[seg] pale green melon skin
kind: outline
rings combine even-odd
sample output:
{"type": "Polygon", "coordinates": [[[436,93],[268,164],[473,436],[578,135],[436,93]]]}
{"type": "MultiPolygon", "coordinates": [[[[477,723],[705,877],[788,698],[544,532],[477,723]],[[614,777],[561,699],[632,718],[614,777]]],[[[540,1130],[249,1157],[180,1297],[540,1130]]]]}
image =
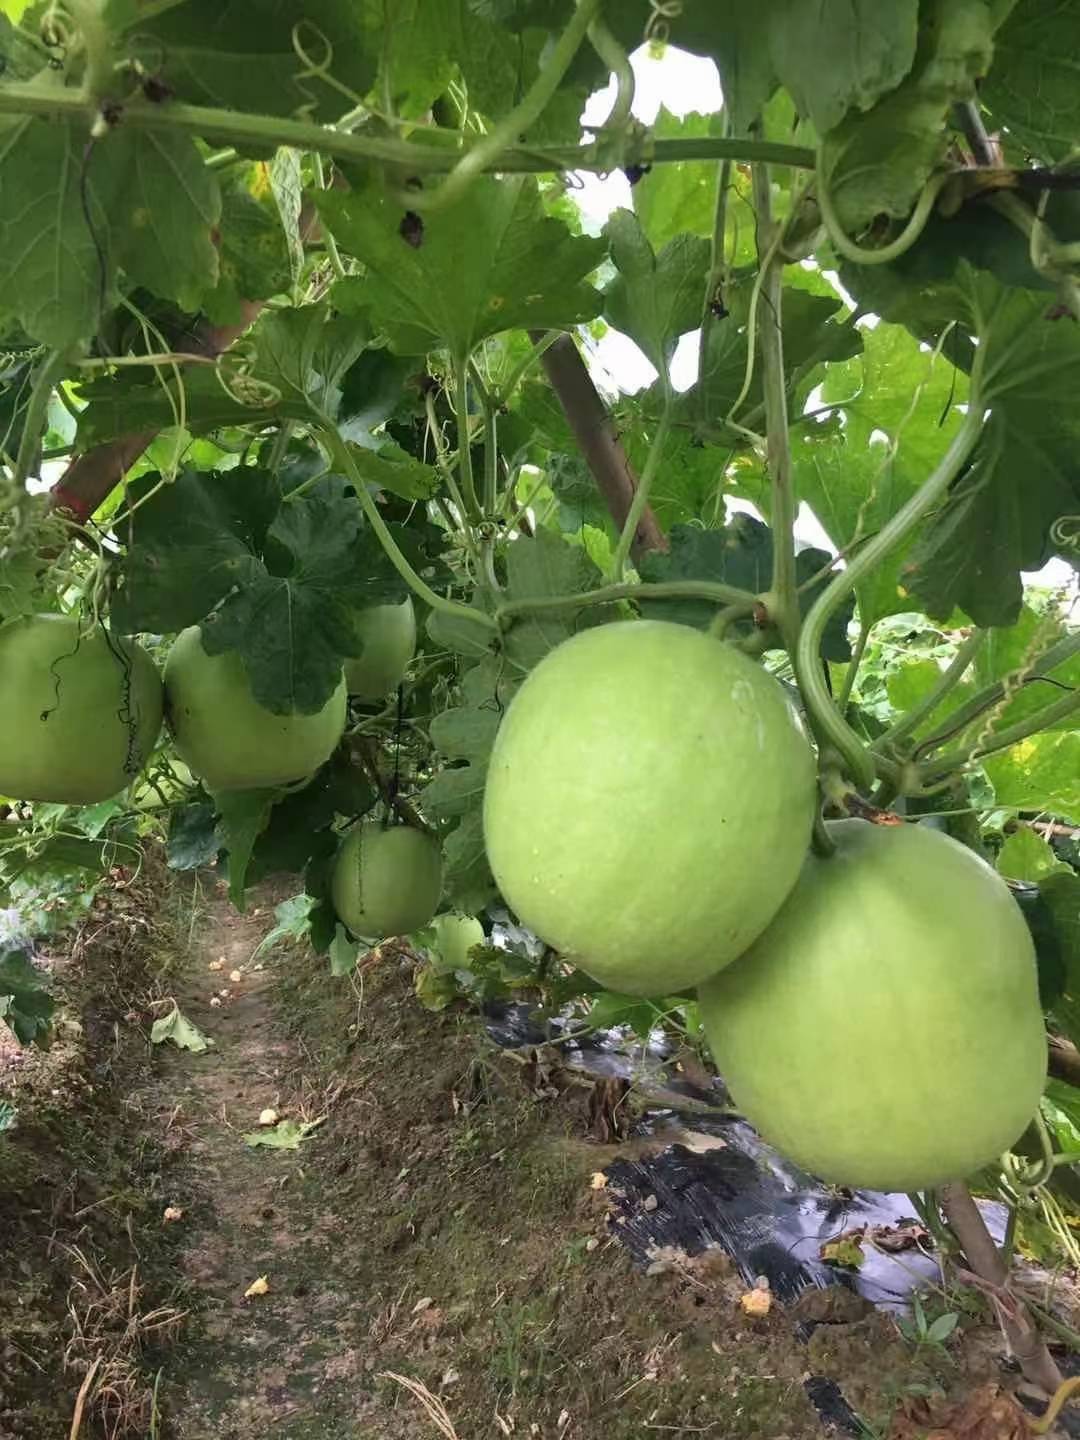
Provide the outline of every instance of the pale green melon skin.
{"type": "Polygon", "coordinates": [[[710,1047],[735,1103],[768,1142],[812,1173],[836,1184],[887,1191],[919,1190],[966,1178],[1013,1144],[1037,1110],[1046,1075],[1047,1047],[1038,994],[1035,953],[1027,926],[1005,883],[981,858],[949,837],[921,825],[879,826],[847,819],[828,826],[839,850],[831,859],[808,858],[798,885],[771,925],[740,961],[700,988],[700,1009],[710,1047]]]}
{"type": "Polygon", "coordinates": [[[363,642],[363,650],[359,658],[348,658],[345,663],[346,684],[349,694],[362,701],[373,702],[382,699],[399,685],[409,664],[415,655],[417,636],[415,612],[412,599],[407,597],[402,603],[373,606],[359,612],[354,619],[355,630],[363,642]]]}
{"type": "Polygon", "coordinates": [[[153,661],[137,643],[113,637],[112,645],[130,657],[130,688],[125,700],[125,664],[115,655],[100,625],[82,626],[75,617],[40,615],[10,620],[0,628],[0,793],[10,798],[82,805],[104,801],[128,786],[144,767],[155,745],[162,723],[162,683],[153,661]],[[131,725],[122,718],[125,709],[130,712],[131,725]]]}
{"type": "Polygon", "coordinates": [[[442,893],[442,859],[438,841],[420,831],[403,825],[384,828],[379,821],[364,821],[347,835],[339,850],[332,877],[332,900],[339,919],[355,935],[370,939],[408,934],[427,925],[436,911],[442,893]]]}
{"type": "Polygon", "coordinates": [[[772,918],[797,878],[809,843],[816,793],[814,758],[798,718],[777,681],[745,656],[700,631],[667,622],[630,620],[589,629],[560,645],[540,661],[511,703],[493,746],[483,805],[487,854],[502,896],[525,924],[571,961],[612,990],[635,995],[662,995],[700,982],[739,956],[772,918]]]}
{"type": "Polygon", "coordinates": [[[193,625],[179,634],[169,653],[164,672],[168,720],[178,754],[211,792],[281,786],[310,776],[332,754],[344,730],[348,705],[343,679],[325,706],[313,714],[276,715],[255,701],[240,657],[234,650],[212,656],[203,649],[199,627],[193,625]]]}
{"type": "Polygon", "coordinates": [[[447,973],[468,968],[470,952],[474,946],[483,945],[485,937],[483,927],[479,920],[469,915],[449,912],[435,917],[431,923],[438,955],[436,966],[438,973],[447,973]]]}

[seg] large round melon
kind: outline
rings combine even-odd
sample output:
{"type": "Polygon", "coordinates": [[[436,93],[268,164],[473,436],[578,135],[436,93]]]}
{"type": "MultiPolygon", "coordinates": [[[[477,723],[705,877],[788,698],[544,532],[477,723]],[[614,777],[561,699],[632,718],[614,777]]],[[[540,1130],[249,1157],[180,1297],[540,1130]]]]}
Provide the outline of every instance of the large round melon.
{"type": "Polygon", "coordinates": [[[332,754],[344,730],[347,704],[343,679],[323,709],[311,714],[274,714],[254,699],[241,659],[235,650],[212,656],[204,650],[198,625],[180,633],[169,652],[164,674],[168,719],[178,754],[212,792],[282,786],[309,776],[332,754]]]}
{"type": "Polygon", "coordinates": [[[365,821],[352,830],[341,845],[332,877],[332,897],[337,916],[353,934],[367,938],[379,938],[410,933],[428,924],[437,909],[442,889],[441,850],[436,840],[423,832],[404,825],[385,827],[378,821],[365,821]]]}
{"type": "Polygon", "coordinates": [[[83,805],[105,800],[131,784],[146,763],[158,737],[162,718],[162,685],[155,665],[139,644],[109,635],[101,624],[85,625],[72,616],[39,615],[10,620],[0,628],[0,793],[10,798],[83,805]]]}
{"type": "Polygon", "coordinates": [[[363,701],[372,702],[380,700],[399,685],[415,653],[417,634],[415,612],[412,599],[407,597],[402,603],[373,606],[357,613],[354,621],[356,632],[363,642],[363,649],[359,658],[348,658],[344,664],[348,693],[363,701]]]}
{"type": "Polygon", "coordinates": [[[897,1191],[923,1189],[968,1176],[1014,1143],[1037,1109],[1045,1077],[1047,1055],[1032,942],[1024,919],[1001,878],[975,854],[944,834],[922,826],[881,827],[851,819],[829,825],[839,849],[831,859],[809,856],[797,886],[771,925],[740,961],[700,988],[701,1013],[713,1055],[736,1103],[768,1142],[819,1177],[839,1184],[897,1191]]]}
{"type": "Polygon", "coordinates": [[[488,858],[503,897],[525,924],[574,963],[611,989],[637,995],[661,995],[697,983],[737,958],[769,922],[796,881],[807,849],[815,804],[815,763],[797,715],[778,683],[744,655],[696,629],[666,622],[629,621],[592,628],[559,645],[539,663],[514,698],[496,737],[485,788],[484,827],[488,858]]]}

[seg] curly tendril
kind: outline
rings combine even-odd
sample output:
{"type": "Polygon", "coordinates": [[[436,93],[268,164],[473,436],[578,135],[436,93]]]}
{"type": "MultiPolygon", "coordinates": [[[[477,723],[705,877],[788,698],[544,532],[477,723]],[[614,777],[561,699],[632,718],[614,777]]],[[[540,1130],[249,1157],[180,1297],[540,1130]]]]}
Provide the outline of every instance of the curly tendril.
{"type": "Polygon", "coordinates": [[[219,357],[214,366],[215,373],[225,393],[238,404],[253,409],[268,408],[278,403],[283,397],[282,390],[271,382],[250,373],[257,360],[257,355],[253,345],[249,342],[240,341],[219,357]]]}
{"type": "Polygon", "coordinates": [[[682,0],[650,0],[651,12],[644,29],[644,40],[649,43],[664,44],[668,43],[670,32],[670,22],[681,17],[683,10],[682,0]]]}
{"type": "Polygon", "coordinates": [[[291,41],[294,52],[304,68],[297,72],[293,78],[297,88],[306,99],[294,113],[294,118],[304,121],[314,121],[319,102],[317,93],[304,82],[319,81],[345,98],[354,107],[363,107],[363,98],[335,77],[331,70],[334,59],[334,47],[329,37],[312,20],[304,19],[292,26],[291,41]],[[312,52],[312,46],[321,48],[321,56],[312,52]]]}

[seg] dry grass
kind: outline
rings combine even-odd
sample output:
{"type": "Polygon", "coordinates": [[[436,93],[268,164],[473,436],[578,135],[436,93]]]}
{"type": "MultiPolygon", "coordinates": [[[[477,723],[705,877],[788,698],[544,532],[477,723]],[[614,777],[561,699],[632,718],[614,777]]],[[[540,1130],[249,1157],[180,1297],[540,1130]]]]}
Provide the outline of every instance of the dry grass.
{"type": "Polygon", "coordinates": [[[153,1433],[156,1388],[149,1382],[142,1361],[147,1346],[173,1340],[187,1313],[169,1305],[143,1310],[137,1267],[107,1273],[78,1246],[63,1246],[73,1268],[68,1298],[69,1336],[63,1355],[64,1370],[83,1375],[71,1423],[70,1440],[76,1440],[85,1414],[98,1420],[111,1440],[126,1436],[153,1433]]]}
{"type": "Polygon", "coordinates": [[[380,1373],[379,1378],[388,1379],[407,1391],[417,1399],[439,1433],[447,1440],[460,1440],[450,1417],[442,1401],[436,1396],[421,1382],[413,1378],[387,1371],[380,1373]]]}

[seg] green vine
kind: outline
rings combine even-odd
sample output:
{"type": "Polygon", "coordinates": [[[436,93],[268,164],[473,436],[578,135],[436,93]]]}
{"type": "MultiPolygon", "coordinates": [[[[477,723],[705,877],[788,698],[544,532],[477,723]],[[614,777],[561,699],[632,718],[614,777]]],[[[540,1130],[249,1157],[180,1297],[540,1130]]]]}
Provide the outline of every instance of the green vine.
{"type": "Polygon", "coordinates": [[[840,604],[914,528],[942,500],[972,454],[980,438],[983,421],[979,359],[977,355],[971,378],[968,406],[960,428],[934,472],[873,539],[847,560],[846,568],[835,576],[805,616],[794,659],[800,690],[819,738],[835,746],[860,788],[869,788],[877,772],[875,758],[837,709],[827,689],[821,667],[820,649],[826,626],[840,604]]]}

